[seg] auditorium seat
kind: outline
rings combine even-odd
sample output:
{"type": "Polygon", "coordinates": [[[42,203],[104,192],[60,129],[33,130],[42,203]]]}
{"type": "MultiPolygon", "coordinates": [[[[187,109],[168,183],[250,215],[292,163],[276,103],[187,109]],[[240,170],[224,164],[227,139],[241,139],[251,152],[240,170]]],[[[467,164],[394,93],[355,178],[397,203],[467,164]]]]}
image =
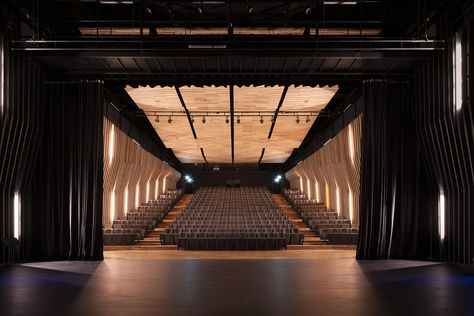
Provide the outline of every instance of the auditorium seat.
{"type": "Polygon", "coordinates": [[[290,244],[300,244],[303,240],[303,236],[282,211],[267,188],[227,188],[200,188],[178,218],[161,236],[162,244],[176,244],[178,248],[189,249],[212,249],[227,250],[250,249],[278,249],[283,248],[290,244]]]}
{"type": "Polygon", "coordinates": [[[323,203],[308,199],[305,194],[301,193],[299,189],[290,188],[288,189],[283,189],[283,195],[293,208],[310,228],[317,235],[323,240],[326,240],[328,244],[357,244],[358,238],[358,229],[352,226],[350,219],[338,218],[338,214],[333,210],[326,208],[323,203]]]}
{"type": "Polygon", "coordinates": [[[104,245],[128,245],[133,244],[138,240],[143,239],[145,235],[164,219],[166,215],[172,208],[182,195],[182,189],[170,189],[156,200],[151,200],[146,203],[142,203],[135,209],[129,211],[124,219],[118,219],[113,221],[112,226],[104,229],[104,237],[103,239],[104,245]]]}

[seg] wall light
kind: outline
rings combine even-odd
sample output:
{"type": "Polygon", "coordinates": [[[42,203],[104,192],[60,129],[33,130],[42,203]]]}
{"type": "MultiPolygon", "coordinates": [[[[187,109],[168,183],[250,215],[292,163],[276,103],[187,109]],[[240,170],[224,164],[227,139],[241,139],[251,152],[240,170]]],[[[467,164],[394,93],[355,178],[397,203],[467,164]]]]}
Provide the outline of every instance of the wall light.
{"type": "Polygon", "coordinates": [[[306,178],[307,183],[308,199],[311,199],[311,194],[310,183],[309,178],[306,178]]]}
{"type": "Polygon", "coordinates": [[[162,193],[165,193],[166,191],[166,180],[167,176],[166,175],[163,179],[163,188],[162,193]]]}
{"type": "Polygon", "coordinates": [[[3,38],[0,37],[0,114],[4,115],[3,114],[4,108],[4,74],[5,70],[4,59],[4,49],[3,38]]]}
{"type": "Polygon", "coordinates": [[[128,212],[128,183],[127,184],[125,187],[124,198],[124,214],[126,215],[128,212]]]}
{"type": "Polygon", "coordinates": [[[188,183],[192,183],[193,181],[192,177],[188,175],[185,175],[184,177],[186,182],[188,183]]]}
{"type": "Polygon", "coordinates": [[[136,186],[135,193],[135,206],[137,209],[140,204],[139,197],[140,188],[139,183],[140,182],[138,182],[136,186]]]}
{"type": "Polygon", "coordinates": [[[445,237],[445,197],[443,192],[440,192],[439,196],[438,209],[438,216],[439,230],[439,234],[441,241],[443,241],[445,237]]]}
{"type": "Polygon", "coordinates": [[[354,166],[355,164],[355,159],[354,144],[353,131],[352,126],[353,125],[349,124],[348,129],[348,137],[349,153],[352,165],[354,166]]]}
{"type": "Polygon", "coordinates": [[[13,232],[14,238],[18,239],[20,238],[21,224],[21,209],[19,192],[15,192],[14,194],[13,207],[14,212],[13,216],[14,222],[13,232]]]}
{"type": "Polygon", "coordinates": [[[349,215],[351,223],[352,225],[353,219],[354,206],[353,201],[353,193],[350,187],[349,188],[349,196],[348,194],[349,202],[349,215]]]}
{"type": "Polygon", "coordinates": [[[110,199],[110,221],[112,224],[115,219],[115,185],[111,192],[110,199]]]}
{"type": "Polygon", "coordinates": [[[338,185],[336,183],[336,206],[338,217],[339,217],[341,213],[340,196],[340,190],[338,185]]]}
{"type": "Polygon", "coordinates": [[[279,183],[281,181],[282,177],[281,175],[277,175],[274,179],[275,184],[276,183],[279,183]]]}
{"type": "Polygon", "coordinates": [[[454,41],[453,58],[453,100],[456,110],[458,111],[462,108],[463,102],[463,92],[462,55],[462,33],[459,31],[455,33],[453,43],[454,41]]]}
{"type": "Polygon", "coordinates": [[[318,202],[322,201],[320,199],[319,184],[319,183],[315,177],[315,185],[316,197],[316,201],[318,202]]]}

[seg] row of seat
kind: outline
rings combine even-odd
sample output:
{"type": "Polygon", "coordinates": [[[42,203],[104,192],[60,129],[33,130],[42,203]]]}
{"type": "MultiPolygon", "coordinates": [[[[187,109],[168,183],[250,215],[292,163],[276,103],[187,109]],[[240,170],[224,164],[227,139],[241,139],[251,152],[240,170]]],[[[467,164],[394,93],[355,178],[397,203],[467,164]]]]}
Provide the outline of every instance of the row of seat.
{"type": "Polygon", "coordinates": [[[155,200],[151,200],[147,203],[143,203],[135,209],[129,211],[124,219],[118,219],[114,220],[111,226],[104,228],[104,245],[128,245],[136,243],[136,241],[144,238],[148,232],[161,222],[174,205],[180,198],[182,195],[182,191],[174,189],[168,191],[155,200]]]}
{"type": "Polygon", "coordinates": [[[298,189],[290,188],[292,189],[283,189],[283,195],[301,217],[304,222],[308,224],[312,231],[319,235],[322,240],[326,240],[330,244],[357,244],[358,234],[358,229],[352,226],[350,219],[338,219],[337,212],[327,209],[324,204],[307,198],[305,194],[298,189]]]}
{"type": "Polygon", "coordinates": [[[175,244],[180,248],[191,249],[278,249],[290,244],[299,244],[303,242],[303,236],[285,215],[267,188],[202,188],[197,191],[188,205],[175,222],[161,236],[162,244],[175,244]]]}

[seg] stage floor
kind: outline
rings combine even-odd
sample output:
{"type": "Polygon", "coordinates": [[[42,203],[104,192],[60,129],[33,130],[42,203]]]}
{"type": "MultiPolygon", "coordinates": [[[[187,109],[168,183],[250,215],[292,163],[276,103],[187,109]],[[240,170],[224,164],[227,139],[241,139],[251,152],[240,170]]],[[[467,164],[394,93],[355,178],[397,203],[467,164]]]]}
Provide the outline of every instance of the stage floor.
{"type": "Polygon", "coordinates": [[[0,315],[207,315],[260,315],[365,315],[474,315],[474,277],[458,267],[440,263],[408,261],[371,261],[357,262],[351,253],[349,257],[326,257],[321,253],[319,258],[290,258],[279,252],[250,252],[259,257],[250,259],[251,254],[225,253],[200,255],[181,251],[182,258],[159,258],[159,253],[132,257],[133,253],[122,253],[122,257],[107,252],[104,262],[53,262],[24,264],[0,268],[0,315]]]}

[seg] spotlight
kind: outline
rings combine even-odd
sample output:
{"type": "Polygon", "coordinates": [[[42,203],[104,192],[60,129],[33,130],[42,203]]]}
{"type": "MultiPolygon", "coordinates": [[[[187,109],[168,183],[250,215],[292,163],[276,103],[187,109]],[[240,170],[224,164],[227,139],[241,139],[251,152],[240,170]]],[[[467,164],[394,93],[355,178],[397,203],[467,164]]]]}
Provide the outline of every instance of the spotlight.
{"type": "Polygon", "coordinates": [[[296,123],[299,124],[300,123],[300,119],[298,115],[296,118],[296,123]]]}
{"type": "Polygon", "coordinates": [[[155,122],[158,123],[159,123],[159,120],[160,122],[159,116],[156,116],[155,118],[155,122]]]}
{"type": "Polygon", "coordinates": [[[306,116],[306,121],[305,119],[306,123],[308,123],[310,122],[310,120],[309,116],[306,116]]]}
{"type": "Polygon", "coordinates": [[[281,181],[282,177],[281,175],[277,175],[274,179],[275,184],[276,183],[279,183],[281,181]]]}
{"type": "Polygon", "coordinates": [[[168,123],[171,124],[172,123],[172,119],[170,115],[168,118],[168,123]]]}
{"type": "Polygon", "coordinates": [[[152,10],[148,7],[145,8],[145,9],[147,13],[151,15],[152,14],[152,10]]]}
{"type": "Polygon", "coordinates": [[[194,116],[192,116],[191,119],[191,124],[194,124],[195,120],[194,121],[194,116]]]}
{"type": "Polygon", "coordinates": [[[271,120],[272,123],[275,122],[275,116],[273,116],[272,115],[271,120]]]}
{"type": "Polygon", "coordinates": [[[229,117],[227,116],[225,120],[226,124],[229,124],[229,117]]]}
{"type": "Polygon", "coordinates": [[[185,175],[185,177],[184,177],[187,183],[192,183],[193,181],[193,180],[189,175],[185,175]]]}
{"type": "Polygon", "coordinates": [[[202,122],[204,125],[206,123],[206,119],[203,115],[202,122]]]}
{"type": "Polygon", "coordinates": [[[263,116],[260,116],[260,122],[262,125],[264,121],[263,116]]]}
{"type": "Polygon", "coordinates": [[[240,116],[238,116],[237,119],[237,124],[240,124],[240,116]]]}
{"type": "Polygon", "coordinates": [[[198,6],[197,10],[199,14],[203,14],[204,12],[204,10],[202,6],[198,6]]]}
{"type": "Polygon", "coordinates": [[[307,16],[311,15],[312,9],[309,7],[307,7],[305,11],[305,13],[307,16]]]}
{"type": "Polygon", "coordinates": [[[248,6],[248,13],[251,14],[254,12],[254,8],[252,6],[248,6]]]}

